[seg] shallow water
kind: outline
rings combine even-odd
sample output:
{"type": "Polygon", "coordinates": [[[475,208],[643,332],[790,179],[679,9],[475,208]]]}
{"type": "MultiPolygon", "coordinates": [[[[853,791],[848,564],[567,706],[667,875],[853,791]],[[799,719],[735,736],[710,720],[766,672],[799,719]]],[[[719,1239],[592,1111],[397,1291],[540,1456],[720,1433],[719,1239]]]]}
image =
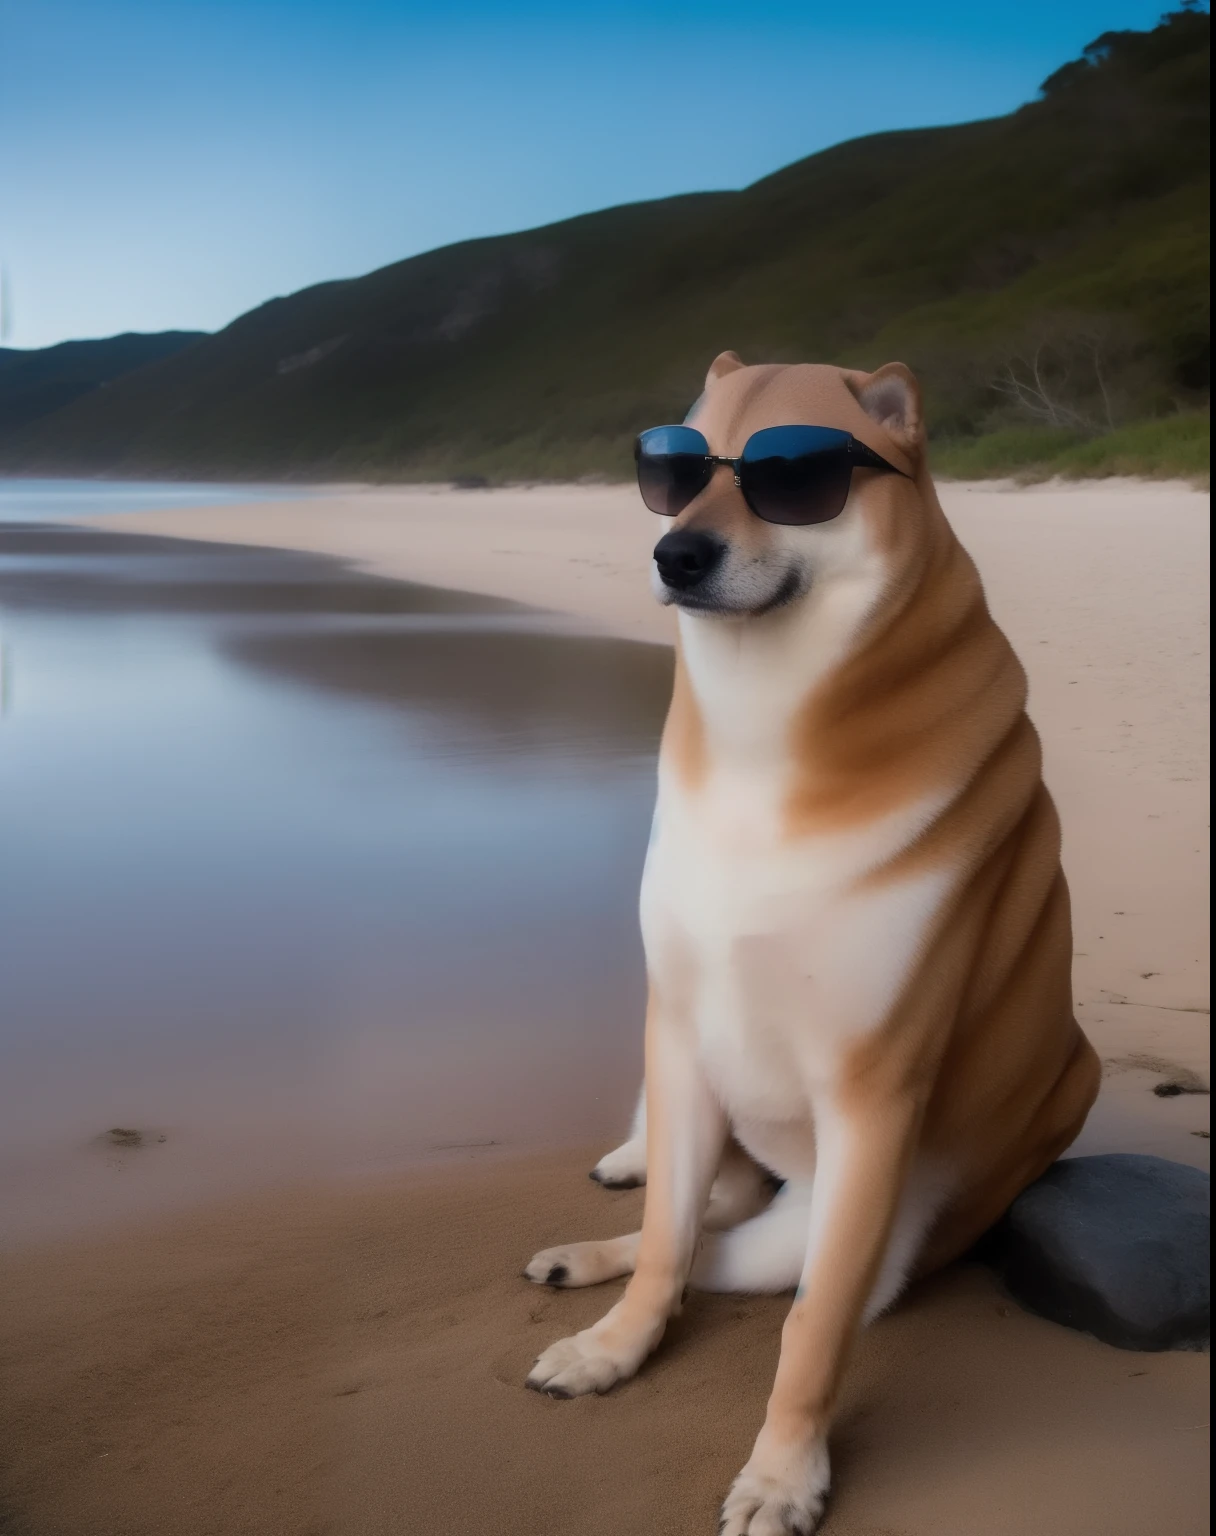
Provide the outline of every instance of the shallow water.
{"type": "Polygon", "coordinates": [[[265,483],[209,483],[134,481],[32,477],[22,478],[0,477],[0,524],[42,522],[108,513],[121,513],[302,498],[310,494],[309,488],[265,483]]]}
{"type": "Polygon", "coordinates": [[[9,1238],[62,1232],[272,1179],[614,1136],[639,1075],[643,986],[635,899],[653,797],[654,756],[672,665],[665,649],[562,632],[560,621],[501,602],[370,578],[322,557],[10,522],[0,528],[0,1172],[9,1238]],[[105,1139],[113,1127],[139,1131],[138,1147],[105,1139]]]}

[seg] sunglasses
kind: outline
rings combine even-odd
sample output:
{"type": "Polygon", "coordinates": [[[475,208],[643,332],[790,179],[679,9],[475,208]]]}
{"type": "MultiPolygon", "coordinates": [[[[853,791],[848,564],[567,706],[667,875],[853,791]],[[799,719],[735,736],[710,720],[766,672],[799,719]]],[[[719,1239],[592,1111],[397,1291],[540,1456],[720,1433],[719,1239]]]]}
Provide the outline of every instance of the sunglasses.
{"type": "Polygon", "coordinates": [[[680,425],[655,427],[640,434],[635,446],[638,484],[645,506],[661,516],[676,517],[708,486],[717,465],[729,465],[746,503],[755,515],[772,524],[802,526],[831,521],[844,510],[854,468],[884,470],[910,477],[844,430],[814,426],[780,426],[763,429],[749,437],[739,458],[712,455],[701,431],[680,425]]]}

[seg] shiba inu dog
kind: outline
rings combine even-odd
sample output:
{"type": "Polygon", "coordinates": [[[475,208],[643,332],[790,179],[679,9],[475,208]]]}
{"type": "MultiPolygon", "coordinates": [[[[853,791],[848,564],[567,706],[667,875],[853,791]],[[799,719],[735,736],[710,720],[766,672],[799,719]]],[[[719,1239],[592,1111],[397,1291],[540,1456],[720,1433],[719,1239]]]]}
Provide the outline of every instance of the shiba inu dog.
{"type": "Polygon", "coordinates": [[[604,1183],[646,1182],[642,1232],[538,1253],[525,1272],[537,1283],[575,1287],[630,1273],[625,1293],[597,1324],[544,1350],[527,1384],[558,1398],[605,1390],[635,1373],[659,1342],[687,1284],[717,1291],[795,1291],[763,1427],[721,1511],[724,1536],[805,1536],[817,1526],[829,1487],[828,1427],[853,1334],[894,1301],[907,1281],[962,1254],[1075,1138],[1098,1091],[1099,1061],[1072,1016],[1070,915],[1056,811],[1042,781],[1040,743],[1026,715],[1026,675],[988,611],[977,571],[945,520],[927,468],[919,386],[901,363],[867,374],[823,366],[747,366],[727,352],[711,365],[704,393],[683,426],[658,428],[639,439],[639,483],[648,506],[673,520],[654,551],[655,595],[678,610],[678,667],[660,754],[657,811],[640,896],[648,975],[644,1102],[629,1141],[594,1171],[604,1183]]]}

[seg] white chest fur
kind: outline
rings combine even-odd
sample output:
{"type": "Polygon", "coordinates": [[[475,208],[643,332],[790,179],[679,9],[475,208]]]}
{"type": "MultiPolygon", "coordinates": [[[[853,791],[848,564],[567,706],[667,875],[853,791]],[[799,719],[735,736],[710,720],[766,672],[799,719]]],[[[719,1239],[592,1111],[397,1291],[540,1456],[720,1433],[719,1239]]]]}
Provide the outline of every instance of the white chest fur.
{"type": "Polygon", "coordinates": [[[903,881],[862,885],[864,875],[907,844],[933,815],[937,805],[921,803],[864,830],[791,842],[775,837],[764,807],[726,776],[691,800],[663,793],[642,887],[642,922],[650,971],[659,1002],[694,1030],[705,1069],[736,1121],[805,1121],[816,1088],[830,1084],[848,1047],[881,1024],[898,997],[949,884],[949,871],[934,869],[903,881]]]}
{"type": "MultiPolygon", "coordinates": [[[[792,765],[788,746],[791,711],[806,694],[807,676],[785,676],[760,652],[754,669],[736,647],[727,657],[721,636],[710,633],[709,653],[696,632],[685,641],[685,661],[706,722],[708,767],[705,777],[691,788],[663,764],[656,820],[642,887],[641,916],[650,974],[660,1008],[694,1033],[704,1069],[737,1126],[809,1122],[818,1092],[829,1087],[851,1045],[882,1023],[901,992],[951,881],[949,869],[932,869],[900,881],[866,882],[865,877],[907,847],[940,810],[948,795],[921,800],[873,822],[840,832],[790,839],[785,814],[792,765]]],[[[799,646],[797,672],[806,673],[809,653],[799,646]]]]}

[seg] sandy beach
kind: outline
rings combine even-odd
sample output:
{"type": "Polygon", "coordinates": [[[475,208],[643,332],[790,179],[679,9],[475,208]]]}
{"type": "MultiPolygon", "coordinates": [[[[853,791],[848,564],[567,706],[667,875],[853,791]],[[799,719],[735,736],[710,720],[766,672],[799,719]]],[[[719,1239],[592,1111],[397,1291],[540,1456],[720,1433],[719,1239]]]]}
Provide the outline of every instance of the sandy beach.
{"type": "MultiPolygon", "coordinates": [[[[48,1252],[5,1265],[5,1489],[14,1532],[76,1536],[651,1536],[710,1536],[721,1495],[750,1448],[772,1378],[785,1299],[693,1296],[651,1366],[609,1396],[556,1403],[521,1388],[533,1356],[550,1338],[593,1321],[616,1286],[571,1293],[541,1292],[517,1276],[519,1261],[535,1244],[623,1229],[638,1218],[639,1194],[605,1195],[583,1176],[595,1148],[394,1182],[254,1200],[110,1241],[48,1252]]],[[[834,1441],[838,1493],[823,1529],[828,1536],[1141,1536],[1205,1532],[1208,1359],[1202,1356],[1126,1354],[1022,1313],[973,1265],[925,1283],[863,1337],[849,1371],[834,1441]]]]}
{"type": "MultiPolygon", "coordinates": [[[[456,1536],[696,1536],[713,1531],[717,1504],[758,1428],[777,1353],[784,1300],[693,1297],[652,1364],[609,1397],[552,1403],[521,1387],[538,1348],[599,1315],[618,1288],[543,1293],[518,1276],[530,1253],[559,1240],[608,1235],[635,1225],[641,1196],[601,1192],[584,1175],[604,1147],[476,1151],[421,1173],[287,1187],[102,1236],[14,1252],[0,1260],[0,1342],[5,1402],[0,1430],[0,1528],[17,1536],[411,1536],[415,1531],[456,1536]]],[[[1184,486],[1109,482],[1030,489],[948,484],[942,498],[1031,677],[1031,713],[1044,739],[1047,780],[1061,807],[1074,909],[1078,1014],[1105,1061],[1104,1093],[1075,1151],[1138,1150],[1208,1167],[1208,1086],[1207,853],[1207,496],[1184,486]]],[[[1206,1531],[1207,1357],[1122,1353],[1022,1313],[981,1266],[963,1265],[920,1286],[858,1345],[833,1442],[838,1491],[823,1529],[828,1536],[1133,1536],[1206,1531]]],[[[336,555],[369,572],[507,598],[572,616],[594,631],[669,644],[671,619],[648,596],[645,567],[658,522],[621,486],[524,490],[334,489],[275,503],[105,516],[105,529],[336,555]]]]}

